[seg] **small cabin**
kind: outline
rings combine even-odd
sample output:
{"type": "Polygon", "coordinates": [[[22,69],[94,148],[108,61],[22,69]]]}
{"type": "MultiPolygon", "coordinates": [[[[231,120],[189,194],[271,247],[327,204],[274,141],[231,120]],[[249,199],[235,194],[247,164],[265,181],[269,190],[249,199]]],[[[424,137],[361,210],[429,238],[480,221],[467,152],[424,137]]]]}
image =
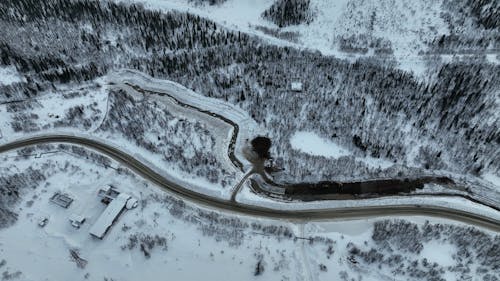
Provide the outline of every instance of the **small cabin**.
{"type": "Polygon", "coordinates": [[[296,81],[292,81],[291,84],[291,90],[295,92],[302,92],[303,90],[303,83],[297,80],[296,81]]]}
{"type": "Polygon", "coordinates": [[[86,218],[80,215],[74,214],[72,214],[69,219],[70,222],[72,226],[78,229],[79,229],[81,225],[85,222],[86,218]]]}

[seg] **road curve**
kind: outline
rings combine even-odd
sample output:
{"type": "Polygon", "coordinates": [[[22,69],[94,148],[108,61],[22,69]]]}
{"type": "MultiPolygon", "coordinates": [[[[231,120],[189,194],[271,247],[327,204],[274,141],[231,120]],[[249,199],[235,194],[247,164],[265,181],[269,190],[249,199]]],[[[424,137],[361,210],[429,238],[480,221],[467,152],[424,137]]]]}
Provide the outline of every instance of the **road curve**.
{"type": "Polygon", "coordinates": [[[293,221],[339,219],[385,216],[420,215],[445,218],[460,221],[500,232],[500,220],[464,210],[460,210],[438,206],[417,204],[413,205],[392,205],[361,207],[334,208],[293,210],[283,210],[245,204],[210,196],[187,189],[174,182],[168,180],[143,163],[115,147],[93,139],[76,136],[59,134],[57,135],[41,135],[19,140],[0,146],[0,153],[32,145],[55,142],[75,144],[85,146],[102,153],[114,159],[160,187],[182,198],[194,203],[226,211],[247,215],[276,219],[285,219],[293,221]]]}

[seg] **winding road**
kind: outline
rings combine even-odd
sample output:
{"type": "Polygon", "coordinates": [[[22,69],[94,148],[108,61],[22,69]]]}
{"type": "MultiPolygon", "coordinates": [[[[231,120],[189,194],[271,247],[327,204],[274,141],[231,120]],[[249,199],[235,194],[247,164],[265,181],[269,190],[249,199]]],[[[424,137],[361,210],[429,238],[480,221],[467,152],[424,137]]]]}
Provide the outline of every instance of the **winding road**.
{"type": "Polygon", "coordinates": [[[460,221],[500,232],[500,220],[471,212],[465,209],[461,210],[439,206],[418,204],[373,206],[363,207],[351,207],[295,210],[283,210],[246,204],[210,196],[188,189],[163,177],[145,164],[117,148],[93,139],[77,136],[57,134],[59,135],[42,135],[19,140],[0,146],[0,153],[38,144],[49,143],[69,143],[84,146],[104,154],[114,159],[156,185],[184,199],[197,204],[225,211],[247,215],[278,219],[285,219],[293,221],[301,221],[335,219],[358,218],[385,216],[399,216],[412,215],[440,217],[460,221]]]}
{"type": "MultiPolygon", "coordinates": [[[[190,104],[180,97],[179,88],[185,90],[189,90],[181,85],[171,87],[172,85],[160,87],[156,87],[145,89],[144,85],[156,84],[155,79],[151,77],[147,77],[143,73],[132,70],[125,69],[124,75],[119,75],[118,79],[114,80],[113,85],[122,85],[120,87],[125,90],[132,90],[145,95],[161,96],[162,97],[166,96],[176,104],[185,108],[199,112],[220,120],[233,128],[230,141],[227,150],[228,157],[234,166],[246,174],[233,189],[231,196],[231,201],[235,201],[237,195],[243,186],[244,181],[253,174],[259,174],[264,182],[257,182],[251,185],[252,191],[256,193],[275,196],[275,193],[271,193],[262,186],[269,185],[284,191],[277,196],[285,200],[313,201],[330,200],[344,200],[348,199],[341,196],[336,198],[334,194],[314,194],[311,191],[306,197],[302,194],[295,195],[291,194],[286,194],[286,191],[294,190],[296,186],[307,186],[307,189],[314,189],[315,183],[306,183],[282,184],[275,182],[267,176],[262,163],[256,166],[256,163],[251,161],[253,166],[251,170],[245,172],[241,161],[236,157],[235,150],[236,141],[240,132],[240,126],[228,116],[225,116],[224,111],[211,110],[190,104]],[[134,79],[128,80],[122,78],[131,74],[134,79]],[[138,81],[134,78],[140,78],[138,81]]],[[[476,194],[468,193],[467,194],[451,192],[429,193],[419,192],[419,193],[408,195],[415,198],[425,196],[456,198],[461,198],[500,211],[500,207],[495,201],[476,194]]],[[[350,198],[354,200],[360,200],[380,197],[383,196],[391,196],[386,194],[377,196],[366,196],[362,198],[350,198]]],[[[354,186],[356,182],[340,183],[344,186],[354,186]]],[[[365,180],[364,185],[368,185],[371,183],[365,180]]],[[[236,112],[232,105],[227,106],[236,112]]],[[[409,184],[401,181],[401,185],[409,184]]],[[[386,187],[383,183],[380,187],[386,187]]],[[[371,184],[377,184],[372,181],[371,184]]],[[[388,179],[381,179],[383,181],[388,179]]],[[[338,183],[334,181],[332,183],[338,183]]]]}

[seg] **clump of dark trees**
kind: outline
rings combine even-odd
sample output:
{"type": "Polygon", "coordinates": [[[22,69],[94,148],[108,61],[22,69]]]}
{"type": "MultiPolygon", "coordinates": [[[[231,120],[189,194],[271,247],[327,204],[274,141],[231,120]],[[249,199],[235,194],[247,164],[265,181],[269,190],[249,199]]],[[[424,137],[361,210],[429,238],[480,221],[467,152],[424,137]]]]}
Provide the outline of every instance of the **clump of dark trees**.
{"type": "Polygon", "coordinates": [[[224,3],[228,0],[189,0],[189,2],[194,3],[196,5],[203,5],[208,4],[213,6],[214,5],[219,5],[224,3]]]}
{"type": "Polygon", "coordinates": [[[271,21],[280,27],[285,27],[291,25],[297,25],[303,23],[310,23],[313,19],[312,14],[310,10],[310,0],[276,0],[272,5],[272,6],[263,12],[262,17],[266,19],[271,21]]]}
{"type": "Polygon", "coordinates": [[[344,52],[358,53],[365,54],[372,48],[376,55],[390,55],[393,53],[392,44],[389,40],[365,34],[360,34],[358,35],[353,35],[345,36],[338,38],[339,49],[344,52]]]}
{"type": "Polygon", "coordinates": [[[450,30],[449,34],[439,36],[428,44],[431,46],[431,52],[446,53],[469,53],[479,52],[486,50],[497,54],[500,48],[500,2],[487,0],[447,0],[443,2],[444,11],[442,15],[450,30]]]}
{"type": "Polygon", "coordinates": [[[37,187],[39,183],[45,180],[45,176],[41,170],[30,167],[25,170],[17,173],[0,176],[0,228],[9,226],[17,220],[17,214],[11,210],[12,206],[20,200],[25,189],[33,189],[37,187]]]}
{"type": "Polygon", "coordinates": [[[271,141],[268,137],[258,136],[251,141],[251,143],[253,150],[257,153],[259,157],[263,159],[267,159],[271,158],[269,151],[269,150],[271,146],[271,141]]]}
{"type": "MultiPolygon", "coordinates": [[[[54,87],[61,83],[76,83],[98,77],[115,68],[124,67],[136,69],[154,76],[174,80],[207,96],[221,99],[240,106],[268,131],[268,136],[277,144],[270,149],[274,157],[283,160],[285,170],[298,181],[325,179],[343,180],[378,177],[393,177],[403,172],[407,176],[406,159],[418,145],[416,159],[422,167],[421,171],[439,169],[476,175],[489,171],[500,173],[500,155],[496,152],[500,139],[500,132],[494,97],[500,86],[497,76],[500,66],[479,62],[466,63],[454,62],[440,65],[429,81],[421,81],[404,71],[381,65],[368,59],[351,63],[317,53],[285,47],[268,45],[255,38],[236,32],[231,32],[208,20],[189,14],[174,12],[165,13],[147,10],[138,5],[128,5],[105,1],[23,0],[5,0],[0,3],[0,23],[7,28],[0,30],[0,64],[14,65],[27,81],[1,88],[0,102],[36,96],[40,91],[54,87]],[[311,131],[352,150],[355,155],[386,159],[394,163],[394,167],[383,169],[369,167],[351,157],[332,159],[304,154],[291,148],[288,140],[297,129],[311,131]],[[290,82],[298,78],[305,84],[303,93],[290,92],[290,82]]],[[[485,27],[489,26],[491,16],[483,13],[485,27]]]]}
{"type": "Polygon", "coordinates": [[[132,250],[138,247],[143,254],[144,254],[145,258],[150,259],[152,250],[156,247],[160,247],[164,251],[168,251],[167,238],[157,235],[152,235],[141,233],[136,233],[129,236],[128,243],[120,248],[123,250],[127,249],[132,250]]]}

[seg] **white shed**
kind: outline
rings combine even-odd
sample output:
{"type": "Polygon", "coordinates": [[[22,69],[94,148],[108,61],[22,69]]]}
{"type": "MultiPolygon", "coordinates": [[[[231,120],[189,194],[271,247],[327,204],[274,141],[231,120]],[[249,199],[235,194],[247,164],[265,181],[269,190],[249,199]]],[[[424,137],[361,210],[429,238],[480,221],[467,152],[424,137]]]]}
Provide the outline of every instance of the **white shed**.
{"type": "Polygon", "coordinates": [[[86,218],[83,216],[75,214],[72,214],[69,219],[69,222],[70,220],[72,226],[76,228],[80,228],[81,225],[85,222],[86,218]]]}
{"type": "Polygon", "coordinates": [[[303,86],[302,82],[298,81],[293,81],[291,84],[291,90],[297,92],[301,92],[303,90],[303,86]]]}

